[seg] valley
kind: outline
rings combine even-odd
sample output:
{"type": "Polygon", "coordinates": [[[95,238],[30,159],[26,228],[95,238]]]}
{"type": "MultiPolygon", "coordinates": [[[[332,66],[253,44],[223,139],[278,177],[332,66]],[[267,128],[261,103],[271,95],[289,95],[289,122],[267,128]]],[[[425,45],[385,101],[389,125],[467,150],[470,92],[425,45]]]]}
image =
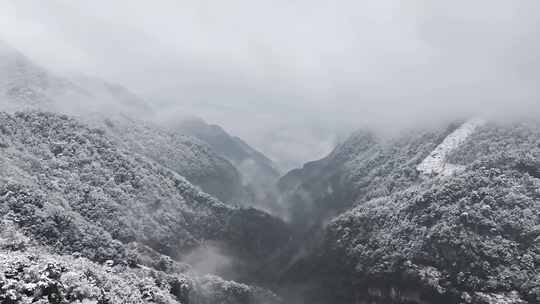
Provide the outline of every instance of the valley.
{"type": "Polygon", "coordinates": [[[505,121],[461,118],[429,128],[413,128],[389,135],[365,128],[354,131],[328,155],[282,175],[273,161],[238,137],[200,118],[181,117],[161,122],[145,101],[125,88],[94,78],[69,79],[55,75],[4,43],[0,51],[0,303],[154,303],[210,304],[214,303],[271,304],[278,303],[431,304],[440,303],[501,304],[540,304],[540,126],[537,121],[505,121]]]}

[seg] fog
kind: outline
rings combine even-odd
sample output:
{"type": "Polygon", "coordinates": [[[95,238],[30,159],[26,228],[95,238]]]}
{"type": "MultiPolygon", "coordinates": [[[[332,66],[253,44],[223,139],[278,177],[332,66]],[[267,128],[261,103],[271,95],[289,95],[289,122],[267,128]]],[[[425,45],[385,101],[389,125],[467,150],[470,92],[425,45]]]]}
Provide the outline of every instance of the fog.
{"type": "Polygon", "coordinates": [[[324,155],[346,134],[357,127],[368,126],[392,131],[420,123],[430,123],[465,115],[501,116],[536,115],[540,113],[540,2],[535,0],[415,1],[383,0],[355,1],[254,1],[242,0],[220,1],[190,1],[164,0],[147,2],[139,1],[0,0],[0,39],[5,40],[39,63],[59,73],[82,73],[103,78],[124,85],[142,97],[159,111],[171,115],[197,115],[241,137],[279,162],[282,167],[289,168],[324,155]]]}
{"type": "Polygon", "coordinates": [[[204,244],[196,248],[182,258],[182,261],[190,265],[191,270],[199,275],[213,274],[217,274],[225,277],[230,276],[234,273],[233,264],[233,258],[225,253],[223,251],[219,244],[209,243],[211,244],[204,244]]]}

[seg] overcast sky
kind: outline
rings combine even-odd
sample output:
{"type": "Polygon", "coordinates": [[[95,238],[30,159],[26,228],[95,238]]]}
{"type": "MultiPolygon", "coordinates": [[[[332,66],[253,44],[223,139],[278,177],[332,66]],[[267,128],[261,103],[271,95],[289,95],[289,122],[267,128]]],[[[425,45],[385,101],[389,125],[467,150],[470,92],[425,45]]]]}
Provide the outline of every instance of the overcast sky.
{"type": "Polygon", "coordinates": [[[38,62],[57,71],[81,72],[121,83],[169,113],[197,114],[244,138],[288,166],[319,157],[331,148],[338,133],[364,124],[395,129],[419,121],[431,121],[454,116],[466,112],[507,113],[540,113],[540,1],[536,0],[363,0],[350,1],[290,0],[230,0],[226,1],[178,0],[129,1],[125,0],[0,0],[0,36],[38,62]]]}

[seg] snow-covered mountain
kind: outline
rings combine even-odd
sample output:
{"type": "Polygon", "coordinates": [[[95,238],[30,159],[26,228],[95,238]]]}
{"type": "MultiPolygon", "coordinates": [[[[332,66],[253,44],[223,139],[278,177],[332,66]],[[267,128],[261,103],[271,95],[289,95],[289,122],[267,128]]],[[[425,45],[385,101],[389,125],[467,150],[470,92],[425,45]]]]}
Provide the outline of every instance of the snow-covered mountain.
{"type": "Polygon", "coordinates": [[[506,122],[470,120],[432,128],[412,129],[390,136],[364,129],[355,133],[323,159],[306,164],[281,178],[272,161],[223,129],[200,120],[182,120],[164,124],[153,121],[145,102],[124,88],[92,77],[59,77],[37,65],[7,45],[0,45],[0,192],[0,303],[171,303],[194,304],[227,303],[261,304],[284,303],[274,292],[253,285],[263,285],[279,293],[286,303],[467,304],[540,304],[540,123],[532,121],[506,122]],[[258,209],[239,206],[247,203],[282,214],[279,207],[286,206],[287,222],[258,209]]]}
{"type": "Polygon", "coordinates": [[[538,193],[540,182],[540,125],[534,122],[506,123],[471,121],[432,131],[418,130],[390,139],[383,139],[370,132],[358,132],[323,160],[308,164],[302,169],[290,173],[281,180],[298,221],[302,221],[300,204],[317,220],[307,221],[311,228],[297,238],[309,241],[292,256],[283,276],[288,286],[303,285],[301,293],[308,303],[540,303],[540,197],[538,193]],[[462,169],[443,173],[443,178],[431,171],[428,176],[419,171],[436,152],[446,162],[462,169]]]}
{"type": "Polygon", "coordinates": [[[196,138],[170,132],[150,122],[153,114],[152,109],[141,99],[124,87],[107,82],[98,78],[78,75],[67,78],[57,76],[36,64],[22,54],[5,43],[0,43],[0,97],[0,104],[3,110],[12,111],[30,109],[59,112],[75,116],[97,128],[105,129],[111,138],[148,157],[181,175],[207,192],[226,202],[237,203],[245,201],[246,195],[237,169],[208,146],[196,138]]]}
{"type": "Polygon", "coordinates": [[[36,63],[4,42],[0,41],[0,104],[4,110],[37,109],[74,114],[86,114],[90,112],[111,113],[121,113],[136,116],[149,116],[153,111],[146,103],[124,87],[93,77],[79,75],[75,76],[59,76],[36,63]]]}
{"type": "MultiPolygon", "coordinates": [[[[92,128],[64,115],[38,112],[21,112],[14,114],[0,113],[0,214],[2,221],[12,222],[21,233],[40,246],[48,246],[54,254],[76,254],[95,262],[127,263],[134,258],[137,265],[146,260],[149,251],[158,257],[145,266],[160,271],[176,265],[167,255],[181,261],[183,255],[209,241],[217,241],[224,244],[232,254],[237,253],[248,261],[250,257],[255,260],[265,259],[288,238],[286,228],[281,221],[259,211],[230,207],[196,188],[180,175],[139,154],[128,149],[109,138],[103,130],[92,128]],[[133,244],[149,248],[141,252],[132,249],[133,244]],[[167,263],[161,266],[159,258],[167,263]]],[[[193,276],[179,265],[169,270],[189,277],[193,276]]],[[[249,300],[252,290],[246,287],[230,285],[243,291],[249,300]]],[[[220,280],[205,279],[208,284],[217,284],[214,292],[219,293],[220,280]]],[[[80,267],[63,258],[58,258],[70,269],[80,267]]],[[[130,276],[131,270],[119,270],[122,276],[130,276]]],[[[102,281],[89,284],[95,288],[101,288],[102,281]]],[[[27,253],[23,252],[19,260],[28,260],[27,253]]],[[[39,256],[45,259],[53,259],[40,251],[39,256]]],[[[174,296],[175,290],[161,286],[174,296]]],[[[5,263],[18,263],[15,257],[5,263]]],[[[145,278],[131,278],[136,283],[145,278]]],[[[24,294],[23,290],[14,290],[18,294],[24,294]]],[[[169,303],[185,302],[177,299],[169,303]]],[[[92,267],[89,261],[83,267],[92,267]]],[[[6,290],[0,296],[9,296],[6,290]]]]}
{"type": "Polygon", "coordinates": [[[84,89],[91,97],[93,103],[99,105],[95,107],[95,111],[102,112],[106,111],[107,113],[116,112],[134,117],[144,118],[153,115],[154,111],[144,100],[128,89],[126,87],[106,81],[97,77],[93,77],[85,75],[70,75],[69,80],[79,87],[84,89]]]}
{"type": "Polygon", "coordinates": [[[22,54],[4,42],[0,41],[0,94],[3,106],[13,108],[35,107],[38,106],[51,108],[60,101],[66,101],[74,97],[72,106],[77,106],[78,97],[82,97],[86,98],[86,92],[69,81],[53,75],[43,68],[35,64],[22,54]]]}
{"type": "Polygon", "coordinates": [[[259,207],[268,209],[275,212],[281,212],[281,207],[277,203],[276,184],[280,176],[280,173],[273,161],[249,145],[241,139],[235,136],[229,134],[219,126],[210,124],[199,118],[191,117],[168,123],[169,128],[176,132],[186,134],[197,138],[205,142],[212,147],[212,149],[232,163],[241,174],[242,182],[248,195],[245,199],[252,202],[257,202],[259,207]]]}
{"type": "Polygon", "coordinates": [[[4,262],[0,267],[1,301],[52,301],[56,298],[105,303],[143,303],[155,301],[162,303],[279,303],[279,298],[267,290],[221,279],[204,273],[182,261],[191,261],[192,251],[205,250],[209,243],[216,244],[232,262],[225,275],[248,282],[255,281],[256,264],[266,259],[285,242],[289,240],[287,226],[280,220],[261,211],[230,206],[245,197],[240,175],[230,162],[213,151],[209,145],[195,138],[171,132],[150,122],[151,112],[144,102],[125,88],[98,79],[86,77],[59,77],[36,64],[6,44],[1,44],[0,54],[0,221],[10,233],[0,236],[0,258],[4,262]],[[28,271],[54,264],[60,273],[51,276],[46,268],[35,280],[27,280],[28,271]],[[73,292],[74,283],[96,292],[77,294],[73,292]],[[95,271],[96,277],[80,277],[91,270],[95,271]],[[110,289],[111,284],[120,284],[118,289],[110,289]],[[25,289],[35,285],[33,294],[25,289]],[[117,266],[113,272],[109,264],[117,266]]]}
{"type": "Polygon", "coordinates": [[[92,125],[105,130],[108,136],[128,149],[147,157],[167,168],[181,175],[206,192],[225,202],[238,204],[246,200],[246,192],[242,184],[240,175],[236,168],[207,144],[193,137],[170,131],[150,122],[124,115],[106,115],[99,114],[83,118],[92,125]]]}
{"type": "Polygon", "coordinates": [[[282,194],[290,207],[291,216],[302,221],[306,221],[308,225],[319,222],[322,218],[330,217],[353,206],[356,202],[381,196],[385,196],[409,186],[418,178],[419,174],[416,167],[457,127],[451,126],[431,131],[409,130],[392,137],[384,137],[368,130],[360,130],[353,134],[326,157],[320,160],[305,164],[302,168],[293,170],[280,179],[279,184],[282,194]],[[307,211],[311,216],[306,216],[307,211]]]}

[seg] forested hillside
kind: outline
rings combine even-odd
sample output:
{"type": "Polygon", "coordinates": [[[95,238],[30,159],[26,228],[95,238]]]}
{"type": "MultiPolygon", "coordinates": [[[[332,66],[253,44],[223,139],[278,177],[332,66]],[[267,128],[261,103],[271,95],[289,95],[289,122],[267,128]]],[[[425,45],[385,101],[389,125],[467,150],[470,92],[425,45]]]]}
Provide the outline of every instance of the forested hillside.
{"type": "Polygon", "coordinates": [[[0,41],[0,104],[4,111],[30,110],[51,111],[76,116],[93,127],[105,130],[108,136],[126,148],[149,158],[187,178],[192,183],[199,186],[206,192],[228,203],[242,203],[249,205],[246,201],[247,193],[242,184],[240,174],[231,163],[202,141],[175,131],[170,131],[151,122],[154,112],[146,102],[125,88],[94,77],[83,76],[61,77],[37,64],[15,49],[0,41]]]}
{"type": "Polygon", "coordinates": [[[109,115],[97,114],[91,119],[82,119],[89,120],[91,124],[106,131],[108,136],[127,149],[136,153],[141,154],[188,179],[192,184],[200,186],[203,191],[227,203],[240,204],[246,197],[240,174],[230,162],[221,156],[207,144],[196,138],[182,134],[169,131],[150,122],[123,115],[109,115]]]}
{"type": "Polygon", "coordinates": [[[5,303],[151,303],[169,304],[256,303],[272,304],[281,302],[277,296],[264,289],[224,280],[216,276],[210,275],[199,276],[191,271],[188,265],[182,265],[165,256],[160,256],[156,253],[148,255],[149,249],[144,254],[130,246],[127,261],[115,261],[109,260],[102,264],[94,262],[81,256],[78,252],[68,255],[61,255],[54,253],[48,248],[40,246],[33,240],[25,236],[13,222],[5,219],[0,225],[0,302],[5,303]],[[153,260],[154,266],[143,262],[153,260]]]}
{"type": "MultiPolygon", "coordinates": [[[[304,258],[297,262],[288,273],[303,273],[300,277],[318,287],[307,288],[306,296],[313,302],[328,303],[332,301],[366,303],[540,303],[540,182],[539,178],[540,130],[539,125],[526,123],[512,124],[490,123],[479,128],[451,153],[449,161],[464,166],[464,171],[449,176],[429,177],[405,174],[429,153],[429,148],[418,154],[419,143],[431,143],[427,140],[417,142],[418,136],[402,137],[400,145],[394,145],[400,169],[392,171],[393,165],[377,167],[379,174],[371,177],[368,184],[355,193],[354,200],[346,203],[354,207],[333,219],[324,227],[323,240],[304,258]],[[385,178],[389,171],[393,179],[385,178]]],[[[369,159],[372,149],[354,151],[357,166],[347,173],[351,176],[369,177],[371,172],[360,159],[369,159]]]]}
{"type": "Polygon", "coordinates": [[[61,254],[76,253],[93,261],[100,262],[111,260],[115,262],[125,261],[129,258],[128,243],[140,243],[160,253],[179,259],[185,253],[209,240],[224,242],[234,252],[245,258],[263,259],[288,238],[286,229],[280,221],[258,211],[234,208],[226,205],[199,190],[178,174],[140,155],[125,149],[106,137],[104,130],[90,128],[64,115],[36,112],[25,112],[12,115],[2,112],[0,122],[0,167],[2,172],[0,187],[1,215],[3,219],[14,222],[25,235],[61,254]],[[255,222],[264,227],[265,234],[258,230],[255,222]]]}
{"type": "Polygon", "coordinates": [[[266,209],[279,214],[283,213],[283,208],[277,202],[278,196],[276,184],[281,174],[274,162],[239,138],[229,134],[219,126],[210,124],[199,118],[187,118],[168,123],[168,128],[175,132],[186,134],[197,138],[211,146],[212,149],[232,163],[240,173],[242,182],[244,186],[244,203],[251,204],[256,203],[258,207],[266,209]]]}
{"type": "Polygon", "coordinates": [[[291,217],[310,220],[315,219],[310,223],[303,223],[309,226],[324,218],[330,217],[353,206],[356,201],[367,200],[382,196],[386,196],[396,191],[405,189],[416,182],[420,176],[416,168],[446,136],[458,126],[451,125],[429,132],[422,130],[409,130],[393,136],[383,136],[368,130],[357,131],[344,142],[334,149],[331,154],[320,160],[305,164],[303,168],[292,171],[280,179],[279,186],[291,209],[291,217]],[[306,218],[305,213],[309,212],[310,216],[306,218]]]}

